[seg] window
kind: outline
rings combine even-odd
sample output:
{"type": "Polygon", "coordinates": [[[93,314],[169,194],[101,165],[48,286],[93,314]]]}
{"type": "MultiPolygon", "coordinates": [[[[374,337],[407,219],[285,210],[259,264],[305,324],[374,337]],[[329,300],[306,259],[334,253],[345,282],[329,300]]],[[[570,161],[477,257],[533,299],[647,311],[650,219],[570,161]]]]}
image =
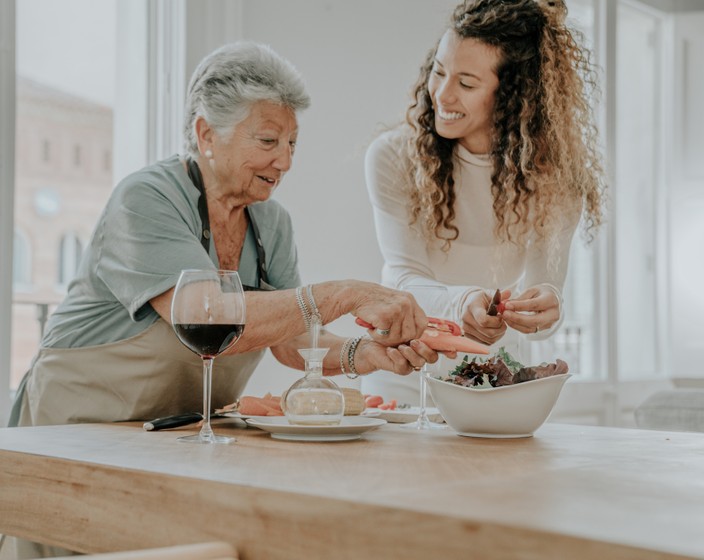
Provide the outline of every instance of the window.
{"type": "MultiPolygon", "coordinates": [[[[532,345],[532,362],[552,361],[557,356],[569,363],[572,371],[581,373],[579,378],[583,380],[601,380],[605,378],[604,371],[600,366],[598,337],[601,330],[599,326],[600,317],[594,296],[599,288],[597,275],[599,255],[596,240],[588,243],[582,237],[581,223],[572,243],[568,271],[563,290],[564,307],[563,312],[564,320],[559,330],[548,340],[532,345]]],[[[586,47],[594,54],[595,24],[596,14],[592,0],[574,0],[568,3],[570,25],[582,33],[586,47]]],[[[600,236],[605,232],[602,228],[600,236]]]]}
{"type": "Polygon", "coordinates": [[[10,327],[12,347],[0,357],[0,423],[6,416],[7,387],[16,388],[36,349],[47,310],[52,311],[62,298],[67,284],[75,274],[87,238],[113,187],[113,137],[130,150],[117,149],[125,169],[135,170],[146,163],[144,116],[146,82],[145,57],[136,55],[135,51],[146,53],[147,7],[145,3],[83,0],[24,0],[4,3],[4,7],[13,6],[17,17],[2,17],[4,36],[15,37],[16,67],[0,67],[0,72],[15,71],[15,162],[14,215],[13,294],[0,294],[4,301],[11,301],[12,318],[0,327],[3,334],[10,327]],[[118,105],[114,98],[120,75],[127,74],[131,96],[124,96],[118,105]],[[116,50],[118,33],[129,33],[131,49],[116,50]],[[97,146],[95,168],[104,172],[89,174],[91,152],[86,146],[97,146]],[[42,239],[40,243],[30,249],[29,239],[42,239]],[[120,115],[120,131],[115,124],[116,115],[120,115]],[[130,142],[119,140],[128,135],[130,142]],[[45,164],[36,166],[36,159],[45,164]]]}
{"type": "Polygon", "coordinates": [[[656,270],[660,256],[656,253],[656,232],[658,216],[656,212],[656,191],[665,186],[657,184],[663,146],[658,135],[659,101],[662,82],[657,48],[662,44],[659,19],[655,14],[621,2],[618,9],[617,46],[617,96],[618,116],[616,134],[616,154],[617,160],[613,198],[616,209],[614,238],[616,242],[616,294],[617,339],[619,343],[618,374],[620,379],[652,376],[662,372],[659,347],[657,305],[643,305],[643,302],[658,302],[656,270]]]}
{"type": "MultiPolygon", "coordinates": [[[[634,379],[661,375],[663,371],[661,340],[657,310],[663,289],[657,285],[657,266],[663,266],[662,257],[658,255],[656,235],[661,217],[656,211],[656,192],[666,187],[658,182],[662,146],[656,132],[661,118],[659,100],[663,94],[663,81],[660,76],[662,14],[633,2],[619,2],[615,11],[616,41],[612,59],[615,63],[615,100],[601,99],[607,103],[615,103],[617,110],[616,120],[600,127],[603,142],[607,141],[607,133],[613,133],[614,147],[606,153],[606,166],[617,169],[610,181],[608,225],[600,229],[598,240],[587,246],[577,236],[572,247],[569,270],[564,291],[565,304],[563,325],[553,338],[540,346],[540,359],[563,355],[580,379],[597,381],[634,379]],[[609,262],[609,244],[617,256],[612,266],[609,262]],[[613,301],[606,301],[610,282],[613,286],[613,301]],[[616,356],[616,360],[609,362],[607,352],[616,356]],[[612,154],[616,161],[607,160],[612,154]]],[[[574,0],[569,4],[570,16],[591,43],[595,38],[596,18],[607,16],[595,10],[591,0],[574,0]]],[[[601,74],[601,88],[604,96],[608,90],[607,72],[601,74]]],[[[603,48],[603,44],[596,44],[591,50],[603,48]]]]}

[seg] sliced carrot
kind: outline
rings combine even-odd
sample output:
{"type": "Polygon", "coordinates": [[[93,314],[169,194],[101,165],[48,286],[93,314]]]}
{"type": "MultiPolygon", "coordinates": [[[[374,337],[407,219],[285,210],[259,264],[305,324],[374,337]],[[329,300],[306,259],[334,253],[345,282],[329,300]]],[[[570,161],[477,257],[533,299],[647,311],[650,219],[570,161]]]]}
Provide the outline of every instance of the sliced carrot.
{"type": "Polygon", "coordinates": [[[395,398],[391,400],[383,403],[378,406],[379,410],[395,410],[397,406],[397,402],[395,398]]]}
{"type": "Polygon", "coordinates": [[[439,352],[449,351],[458,352],[464,352],[476,354],[488,354],[490,349],[486,345],[462,336],[454,336],[450,334],[432,329],[426,329],[419,339],[432,349],[439,352]]]}
{"type": "Polygon", "coordinates": [[[279,402],[272,399],[268,399],[250,396],[242,396],[239,400],[238,413],[245,415],[259,416],[276,415],[283,415],[279,402]]]}

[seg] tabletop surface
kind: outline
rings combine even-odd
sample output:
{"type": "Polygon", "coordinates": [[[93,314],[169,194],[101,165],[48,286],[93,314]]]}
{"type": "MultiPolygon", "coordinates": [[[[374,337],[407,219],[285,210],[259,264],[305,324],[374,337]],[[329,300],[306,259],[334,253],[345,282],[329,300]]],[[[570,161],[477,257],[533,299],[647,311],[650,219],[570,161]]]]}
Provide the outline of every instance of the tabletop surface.
{"type": "MultiPolygon", "coordinates": [[[[282,528],[276,524],[282,506],[290,517],[299,515],[323,526],[332,517],[339,523],[351,518],[382,539],[416,521],[424,525],[405,528],[411,541],[424,526],[435,535],[417,536],[418,541],[431,540],[451,553],[475,542],[492,543],[498,534],[525,538],[524,553],[511,556],[507,548],[495,557],[538,558],[559,557],[565,550],[579,548],[571,558],[599,558],[611,545],[618,558],[704,558],[704,434],[683,433],[546,424],[531,438],[502,440],[459,437],[450,430],[423,434],[388,424],[352,442],[322,443],[277,441],[266,433],[232,423],[219,424],[216,431],[237,436],[237,443],[226,445],[196,445],[177,442],[176,438],[189,430],[146,432],[137,424],[79,425],[0,429],[0,493],[0,530],[19,535],[41,534],[47,540],[53,540],[31,506],[22,511],[35,520],[9,522],[5,513],[42,482],[66,484],[56,504],[80,486],[117,493],[108,498],[115,507],[151,509],[153,500],[170,500],[169,487],[189,492],[192,503],[223,499],[223,512],[230,508],[240,523],[258,520],[249,530],[275,535],[282,528]],[[130,488],[148,480],[150,485],[138,491],[130,488]],[[91,476],[112,474],[91,485],[91,476]],[[224,498],[232,491],[239,506],[224,498]],[[525,552],[525,546],[535,547],[534,556],[525,552]],[[164,485],[160,495],[154,481],[164,485]],[[261,521],[270,515],[271,527],[261,521]],[[442,539],[454,539],[452,546],[442,539]]],[[[245,558],[286,557],[271,551],[258,553],[257,545],[232,536],[245,558]]],[[[84,545],[85,550],[131,545],[111,539],[103,543],[97,537],[84,545]]],[[[417,557],[405,553],[387,557],[417,557]]],[[[293,541],[298,533],[285,533],[293,541]]],[[[96,512],[101,498],[94,497],[96,512]]]]}

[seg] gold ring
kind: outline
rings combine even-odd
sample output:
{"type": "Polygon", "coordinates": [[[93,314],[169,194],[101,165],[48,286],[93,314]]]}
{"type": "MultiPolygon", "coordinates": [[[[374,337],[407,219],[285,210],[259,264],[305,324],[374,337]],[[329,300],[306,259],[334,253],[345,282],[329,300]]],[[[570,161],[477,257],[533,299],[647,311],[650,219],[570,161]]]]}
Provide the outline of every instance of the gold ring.
{"type": "Polygon", "coordinates": [[[415,367],[414,365],[413,370],[416,371],[421,371],[422,368],[420,367],[415,367]]]}
{"type": "Polygon", "coordinates": [[[536,335],[538,333],[540,329],[539,326],[536,325],[535,330],[536,335]]]}

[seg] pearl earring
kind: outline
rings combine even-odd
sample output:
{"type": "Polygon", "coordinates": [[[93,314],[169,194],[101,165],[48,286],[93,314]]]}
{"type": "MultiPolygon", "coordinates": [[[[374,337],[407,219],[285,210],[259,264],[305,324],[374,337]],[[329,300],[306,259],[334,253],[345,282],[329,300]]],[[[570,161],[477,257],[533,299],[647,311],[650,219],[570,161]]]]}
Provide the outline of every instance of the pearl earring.
{"type": "Polygon", "coordinates": [[[212,150],[208,149],[204,152],[205,157],[208,158],[208,162],[210,167],[214,172],[215,168],[215,163],[212,150]]]}

